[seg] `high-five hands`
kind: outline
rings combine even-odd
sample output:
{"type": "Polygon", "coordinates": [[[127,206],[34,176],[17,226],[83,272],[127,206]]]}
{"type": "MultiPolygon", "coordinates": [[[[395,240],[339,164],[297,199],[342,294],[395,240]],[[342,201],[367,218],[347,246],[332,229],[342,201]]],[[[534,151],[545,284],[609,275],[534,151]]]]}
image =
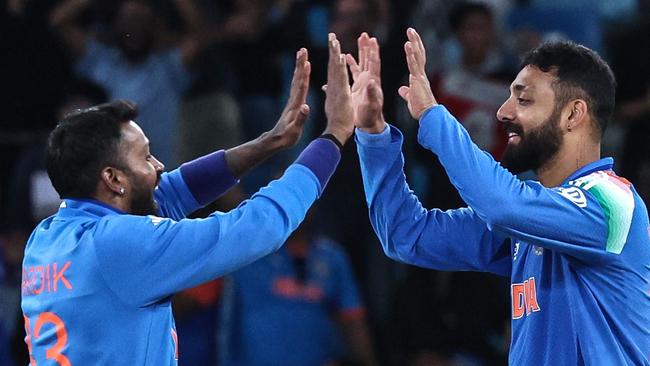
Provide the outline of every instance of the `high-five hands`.
{"type": "Polygon", "coordinates": [[[278,121],[274,127],[270,132],[271,140],[281,148],[294,146],[298,141],[302,133],[304,124],[309,113],[310,109],[306,102],[307,95],[309,87],[309,81],[311,66],[308,60],[308,53],[305,48],[301,48],[296,55],[296,63],[290,89],[290,94],[286,105],[278,121]]]}
{"type": "Polygon", "coordinates": [[[326,93],[325,108],[325,112],[327,119],[327,125],[324,134],[333,134],[342,145],[347,141],[354,131],[354,111],[352,105],[352,99],[348,73],[345,58],[341,53],[340,44],[333,32],[328,35],[328,41],[329,55],[327,73],[327,85],[324,89],[326,93]]]}
{"type": "Polygon", "coordinates": [[[354,122],[357,127],[367,132],[374,133],[380,133],[385,128],[385,124],[382,110],[383,108],[383,92],[381,88],[381,66],[379,52],[379,45],[377,39],[370,36],[364,31],[357,40],[358,46],[358,61],[350,54],[346,54],[346,60],[352,75],[354,82],[351,89],[352,95],[352,103],[354,111],[354,122]]]}
{"type": "Polygon", "coordinates": [[[412,28],[408,28],[407,33],[408,40],[404,46],[409,72],[409,86],[401,86],[398,91],[399,95],[407,102],[408,109],[412,117],[419,120],[424,111],[437,104],[430,86],[429,81],[425,72],[426,54],[422,41],[418,33],[412,28]]]}

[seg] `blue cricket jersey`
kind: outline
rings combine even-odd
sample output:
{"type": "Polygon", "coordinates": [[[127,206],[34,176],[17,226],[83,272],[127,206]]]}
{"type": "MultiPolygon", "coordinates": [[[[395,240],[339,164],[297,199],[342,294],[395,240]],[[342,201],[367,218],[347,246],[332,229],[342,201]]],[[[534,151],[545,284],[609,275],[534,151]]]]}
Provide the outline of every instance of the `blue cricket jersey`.
{"type": "Polygon", "coordinates": [[[285,247],[248,266],[237,271],[228,277],[224,292],[222,322],[220,326],[220,366],[257,366],[274,365],[291,366],[324,365],[343,358],[345,349],[335,320],[362,316],[364,311],[353,274],[352,268],[344,251],[338,244],[324,238],[316,238],[310,245],[305,259],[306,273],[304,282],[299,280],[292,256],[285,247]]]}
{"type": "MultiPolygon", "coordinates": [[[[178,343],[170,301],[171,295],[229,272],[277,250],[304,217],[307,210],[320,194],[328,178],[309,164],[295,163],[287,169],[283,177],[271,183],[235,209],[227,213],[216,212],[204,219],[183,219],[186,215],[213,199],[228,188],[222,181],[234,183],[232,176],[218,177],[213,169],[178,169],[163,175],[154,196],[160,207],[160,216],[143,216],[129,215],[94,200],[65,199],[58,213],[39,224],[28,241],[23,262],[22,307],[32,365],[152,365],[177,365],[178,343]],[[198,192],[196,180],[211,178],[212,197],[205,197],[206,189],[198,192]]],[[[339,155],[330,162],[329,174],[334,171],[339,155]]],[[[329,141],[316,143],[329,144],[330,152],[339,150],[329,141]]],[[[220,164],[225,167],[223,155],[220,164]]]]}
{"type": "MultiPolygon", "coordinates": [[[[441,106],[434,106],[422,115],[418,137],[419,143],[437,155],[451,181],[469,207],[445,211],[424,209],[405,181],[401,148],[403,137],[392,125],[380,134],[356,133],[366,196],[372,224],[387,255],[402,262],[433,269],[486,271],[511,277],[512,322],[512,338],[509,361],[513,365],[650,365],[650,231],[646,206],[630,183],[612,172],[612,158],[605,158],[582,167],[558,187],[547,188],[535,181],[521,181],[475,145],[462,125],[441,106]]],[[[468,300],[480,305],[481,300],[468,295],[468,300]]]]}

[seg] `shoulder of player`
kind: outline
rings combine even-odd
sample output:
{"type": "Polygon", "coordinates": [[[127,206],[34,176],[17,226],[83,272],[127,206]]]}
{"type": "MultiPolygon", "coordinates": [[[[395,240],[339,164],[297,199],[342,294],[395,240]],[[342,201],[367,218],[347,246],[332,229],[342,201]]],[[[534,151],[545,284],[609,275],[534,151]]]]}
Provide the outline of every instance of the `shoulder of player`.
{"type": "Polygon", "coordinates": [[[601,171],[597,171],[568,182],[564,187],[578,187],[594,195],[599,202],[609,205],[614,204],[633,203],[633,193],[630,182],[626,179],[617,175],[612,171],[606,170],[601,171]]]}
{"type": "MultiPolygon", "coordinates": [[[[635,208],[635,195],[630,182],[611,171],[598,171],[569,182],[567,189],[579,189],[586,192],[595,199],[601,208],[609,230],[607,241],[607,251],[620,254],[625,244],[627,236],[631,227],[635,208]]],[[[566,195],[566,190],[560,194],[566,195]]]]}
{"type": "Polygon", "coordinates": [[[176,222],[169,218],[150,215],[143,216],[137,215],[121,214],[123,215],[107,215],[87,224],[93,226],[96,234],[104,233],[110,236],[120,235],[135,236],[144,231],[146,232],[167,225],[161,225],[176,222]]]}

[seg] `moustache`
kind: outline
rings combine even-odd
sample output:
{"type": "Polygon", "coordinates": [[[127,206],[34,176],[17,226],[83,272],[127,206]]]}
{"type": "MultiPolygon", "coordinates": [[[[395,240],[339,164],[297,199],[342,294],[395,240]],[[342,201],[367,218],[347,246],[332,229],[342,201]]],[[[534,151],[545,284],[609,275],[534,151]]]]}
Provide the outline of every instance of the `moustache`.
{"type": "Polygon", "coordinates": [[[504,122],[503,125],[503,130],[507,133],[513,132],[520,136],[523,136],[524,132],[522,127],[521,126],[511,122],[504,122]]]}

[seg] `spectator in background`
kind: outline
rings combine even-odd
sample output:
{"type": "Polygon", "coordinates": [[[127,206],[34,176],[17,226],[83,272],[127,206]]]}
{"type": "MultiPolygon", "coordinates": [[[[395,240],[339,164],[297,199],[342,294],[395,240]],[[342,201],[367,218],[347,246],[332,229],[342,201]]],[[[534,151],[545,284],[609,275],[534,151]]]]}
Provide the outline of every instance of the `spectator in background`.
{"type": "Polygon", "coordinates": [[[110,99],[131,99],[139,105],[141,126],[152,141],[151,151],[173,168],[178,164],[174,154],[177,129],[178,108],[183,94],[190,85],[192,77],[189,67],[204,44],[199,36],[204,25],[200,13],[191,0],[173,0],[185,24],[185,31],[176,37],[165,30],[163,20],[151,3],[145,0],[127,0],[119,3],[117,13],[112,25],[112,39],[103,42],[76,23],[82,12],[90,6],[92,0],[66,0],[54,9],[50,17],[50,23],[59,35],[65,45],[76,58],[75,69],[78,75],[94,81],[105,89],[110,99]]]}
{"type": "Polygon", "coordinates": [[[377,365],[364,317],[365,312],[347,256],[340,246],[327,238],[314,236],[311,226],[315,223],[309,217],[290,237],[280,250],[234,273],[226,280],[219,347],[221,366],[244,365],[248,366],[265,365],[303,366],[308,365],[335,365],[349,360],[361,365],[377,365]]]}
{"type": "MultiPolygon", "coordinates": [[[[453,35],[444,47],[448,54],[443,52],[446,66],[430,77],[432,85],[438,93],[439,100],[455,115],[468,131],[477,145],[499,159],[507,141],[504,131],[496,119],[496,112],[509,93],[507,81],[511,78],[504,64],[505,55],[500,47],[501,43],[495,28],[493,11],[486,4],[474,1],[462,1],[455,4],[449,11],[448,22],[453,35]]],[[[412,148],[417,160],[417,169],[424,172],[423,181],[414,181],[416,188],[425,198],[425,204],[445,209],[456,208],[464,204],[451,184],[438,161],[430,158],[430,154],[419,145],[412,148]]],[[[414,136],[416,132],[410,124],[409,134],[414,136]]]]}
{"type": "Polygon", "coordinates": [[[504,55],[500,48],[500,43],[495,30],[493,13],[487,5],[477,2],[461,2],[451,9],[449,22],[458,47],[458,55],[445,57],[452,60],[436,78],[436,90],[440,90],[440,97],[448,107],[462,122],[474,141],[483,149],[489,151],[498,158],[505,146],[504,139],[505,135],[498,125],[494,114],[508,94],[508,85],[506,81],[511,77],[504,67],[504,55]]]}

